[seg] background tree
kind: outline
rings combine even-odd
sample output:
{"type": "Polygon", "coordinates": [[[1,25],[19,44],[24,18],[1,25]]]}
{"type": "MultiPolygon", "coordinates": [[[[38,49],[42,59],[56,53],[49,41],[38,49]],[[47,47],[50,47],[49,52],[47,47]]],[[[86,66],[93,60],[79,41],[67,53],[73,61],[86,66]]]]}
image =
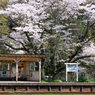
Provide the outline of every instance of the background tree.
{"type": "MultiPolygon", "coordinates": [[[[44,68],[46,69],[45,72],[46,74],[50,74],[49,73],[53,76],[53,80],[57,74],[65,69],[65,67],[64,63],[80,62],[82,60],[86,61],[85,60],[84,58],[87,58],[92,56],[92,54],[86,55],[85,56],[83,51],[85,47],[90,44],[91,38],[92,40],[94,36],[93,35],[89,35],[90,31],[94,24],[95,23],[91,24],[90,23],[89,19],[86,19],[86,11],[82,12],[80,11],[83,10],[83,7],[79,5],[83,2],[71,1],[73,0],[67,1],[58,0],[54,0],[50,1],[46,0],[36,1],[35,0],[30,2],[25,1],[21,2],[15,2],[8,8],[4,10],[0,11],[1,14],[7,14],[8,16],[9,26],[10,32],[7,37],[3,38],[5,40],[1,43],[3,43],[10,48],[9,49],[16,51],[20,50],[24,51],[25,54],[47,54],[46,59],[42,59],[42,78],[44,78],[44,68]],[[76,5],[74,6],[72,8],[72,5],[76,5]]],[[[88,14],[90,12],[89,10],[88,14]]],[[[86,7],[85,5],[84,8],[86,7]]]]}
{"type": "MultiPolygon", "coordinates": [[[[2,40],[2,35],[3,37],[3,38],[7,36],[6,35],[9,33],[9,29],[7,25],[8,23],[8,19],[7,21],[8,16],[6,14],[5,16],[1,15],[0,14],[0,54],[4,53],[2,54],[7,53],[11,52],[6,48],[6,46],[5,45],[1,43],[2,40]]],[[[9,6],[7,6],[9,2],[9,0],[0,0],[0,10],[4,10],[9,6]]]]}

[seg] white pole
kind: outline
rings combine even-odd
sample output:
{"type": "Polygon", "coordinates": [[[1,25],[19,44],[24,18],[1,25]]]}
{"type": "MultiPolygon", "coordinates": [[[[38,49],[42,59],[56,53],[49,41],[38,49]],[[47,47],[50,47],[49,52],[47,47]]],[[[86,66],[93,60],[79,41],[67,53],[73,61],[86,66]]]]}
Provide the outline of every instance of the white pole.
{"type": "Polygon", "coordinates": [[[77,83],[78,81],[78,71],[77,73],[77,83]]]}
{"type": "Polygon", "coordinates": [[[67,81],[67,63],[66,65],[66,83],[67,81]]]}
{"type": "Polygon", "coordinates": [[[77,77],[76,81],[78,82],[78,62],[77,64],[77,70],[76,75],[77,73],[77,77]]]}

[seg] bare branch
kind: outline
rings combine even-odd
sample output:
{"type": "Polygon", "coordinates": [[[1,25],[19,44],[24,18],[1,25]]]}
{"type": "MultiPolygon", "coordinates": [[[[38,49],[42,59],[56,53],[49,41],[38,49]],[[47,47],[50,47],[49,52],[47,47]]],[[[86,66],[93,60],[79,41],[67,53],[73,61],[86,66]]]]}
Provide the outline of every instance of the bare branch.
{"type": "Polygon", "coordinates": [[[8,38],[9,38],[17,42],[18,42],[23,46],[24,50],[28,52],[29,54],[30,52],[29,51],[21,41],[18,41],[12,37],[8,36],[8,38]]]}
{"type": "Polygon", "coordinates": [[[14,50],[26,50],[23,48],[16,48],[6,43],[2,43],[14,50]]]}
{"type": "Polygon", "coordinates": [[[91,27],[93,27],[95,23],[94,21],[90,26],[91,27]]]}
{"type": "Polygon", "coordinates": [[[29,37],[28,32],[24,32],[24,33],[26,36],[28,41],[31,42],[31,38],[29,37]]]}

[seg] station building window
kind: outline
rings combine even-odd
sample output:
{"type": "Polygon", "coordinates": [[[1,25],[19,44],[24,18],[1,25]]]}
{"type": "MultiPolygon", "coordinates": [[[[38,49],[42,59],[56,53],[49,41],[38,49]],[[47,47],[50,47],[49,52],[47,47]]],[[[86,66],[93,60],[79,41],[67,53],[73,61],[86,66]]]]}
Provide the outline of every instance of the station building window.
{"type": "Polygon", "coordinates": [[[0,62],[0,77],[10,77],[10,63],[0,62]]]}
{"type": "Polygon", "coordinates": [[[10,63],[1,63],[0,61],[0,70],[10,70],[10,63]]]}
{"type": "Polygon", "coordinates": [[[38,71],[38,63],[36,62],[30,62],[30,71],[38,71]]]}

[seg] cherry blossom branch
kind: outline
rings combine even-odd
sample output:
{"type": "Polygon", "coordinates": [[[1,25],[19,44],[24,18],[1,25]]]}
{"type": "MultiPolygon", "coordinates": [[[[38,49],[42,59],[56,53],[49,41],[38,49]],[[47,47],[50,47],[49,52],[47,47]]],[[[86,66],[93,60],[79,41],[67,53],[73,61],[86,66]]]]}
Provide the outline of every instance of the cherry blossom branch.
{"type": "Polygon", "coordinates": [[[80,56],[76,58],[72,61],[70,62],[72,63],[78,61],[76,60],[87,58],[92,57],[92,55],[86,55],[84,56],[80,56]]]}
{"type": "Polygon", "coordinates": [[[87,28],[84,35],[81,40],[80,42],[83,42],[88,33],[89,27],[89,21],[87,21],[87,28]]]}

